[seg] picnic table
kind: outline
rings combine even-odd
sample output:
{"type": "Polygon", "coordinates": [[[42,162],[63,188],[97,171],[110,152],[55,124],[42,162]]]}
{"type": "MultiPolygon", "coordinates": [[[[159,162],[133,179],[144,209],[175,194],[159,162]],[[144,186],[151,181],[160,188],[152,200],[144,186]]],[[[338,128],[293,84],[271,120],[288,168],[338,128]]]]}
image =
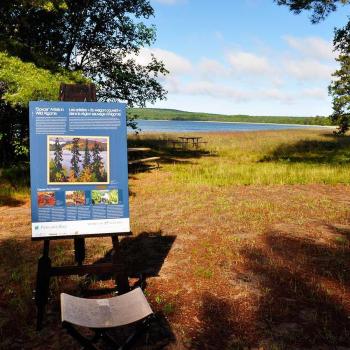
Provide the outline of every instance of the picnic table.
{"type": "Polygon", "coordinates": [[[182,136],[184,137],[179,137],[179,139],[183,140],[181,141],[188,145],[189,144],[191,143],[190,141],[192,141],[192,144],[193,147],[198,147],[199,141],[199,140],[203,138],[202,137],[190,136],[182,136]]]}
{"type": "Polygon", "coordinates": [[[208,142],[203,141],[199,141],[203,138],[202,137],[196,136],[183,136],[177,138],[181,140],[168,140],[173,143],[173,148],[177,147],[175,146],[177,145],[181,146],[183,149],[189,147],[187,146],[192,145],[193,148],[197,148],[198,149],[200,144],[204,144],[208,142]]]}

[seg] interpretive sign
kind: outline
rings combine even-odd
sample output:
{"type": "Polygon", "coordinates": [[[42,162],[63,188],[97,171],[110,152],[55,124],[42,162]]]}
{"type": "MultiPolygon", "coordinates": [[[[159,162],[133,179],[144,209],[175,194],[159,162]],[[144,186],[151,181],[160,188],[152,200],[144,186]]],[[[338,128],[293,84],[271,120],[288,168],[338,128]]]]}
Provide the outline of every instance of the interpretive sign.
{"type": "Polygon", "coordinates": [[[119,103],[76,102],[41,102],[30,102],[30,151],[32,226],[32,238],[52,238],[72,236],[96,235],[126,232],[130,232],[128,194],[127,145],[126,118],[126,105],[119,103]]]}

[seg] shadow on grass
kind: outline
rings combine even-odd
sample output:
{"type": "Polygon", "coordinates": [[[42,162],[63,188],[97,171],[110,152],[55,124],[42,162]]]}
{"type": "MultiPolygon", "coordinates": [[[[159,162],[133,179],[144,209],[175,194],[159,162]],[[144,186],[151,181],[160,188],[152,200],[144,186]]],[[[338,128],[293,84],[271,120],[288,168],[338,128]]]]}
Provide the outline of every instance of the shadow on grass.
{"type": "Polygon", "coordinates": [[[237,331],[234,324],[230,321],[232,314],[232,306],[229,301],[220,299],[213,295],[208,293],[205,293],[202,298],[201,302],[202,306],[199,317],[201,321],[201,331],[193,337],[191,344],[191,349],[235,349],[235,347],[231,347],[232,343],[232,334],[236,333],[237,331]]]}
{"type": "Polygon", "coordinates": [[[305,139],[292,144],[281,144],[269,154],[265,155],[260,161],[263,162],[272,161],[313,163],[330,164],[342,164],[350,162],[350,137],[342,136],[344,137],[328,134],[322,135],[328,138],[325,140],[317,140],[305,139]]]}
{"type": "MultiPolygon", "coordinates": [[[[240,288],[235,297],[219,297],[213,293],[205,293],[201,300],[200,318],[201,324],[200,330],[193,338],[192,349],[239,349],[250,348],[277,349],[347,349],[350,345],[350,323],[349,319],[350,309],[350,249],[349,244],[350,230],[328,226],[327,241],[314,239],[303,232],[297,233],[273,231],[267,232],[261,240],[254,245],[248,244],[241,251],[243,266],[238,269],[239,273],[233,272],[232,284],[240,288]]],[[[232,271],[237,271],[236,263],[232,271]]]]}
{"type": "Polygon", "coordinates": [[[264,327],[260,331],[265,339],[269,339],[273,345],[282,348],[289,348],[319,346],[326,346],[333,347],[350,345],[349,303],[350,259],[349,242],[340,246],[325,243],[303,237],[303,232],[298,237],[278,232],[268,232],[265,237],[263,244],[257,248],[243,250],[247,270],[258,278],[260,289],[263,293],[259,300],[259,308],[257,312],[257,324],[263,323],[264,327]]]}
{"type": "Polygon", "coordinates": [[[19,199],[15,198],[13,194],[1,194],[0,192],[0,206],[4,206],[17,207],[22,205],[26,203],[26,201],[24,200],[19,199]]]}
{"type": "MultiPolygon", "coordinates": [[[[143,232],[136,236],[124,237],[120,243],[120,254],[126,268],[127,275],[132,278],[140,278],[141,275],[145,282],[148,277],[154,277],[158,276],[162,266],[177,236],[164,236],[160,230],[156,232],[143,232]]],[[[103,257],[94,263],[103,263],[111,260],[111,255],[112,249],[103,257]]],[[[111,279],[113,275],[109,274],[104,275],[99,275],[97,279],[111,279]]]]}

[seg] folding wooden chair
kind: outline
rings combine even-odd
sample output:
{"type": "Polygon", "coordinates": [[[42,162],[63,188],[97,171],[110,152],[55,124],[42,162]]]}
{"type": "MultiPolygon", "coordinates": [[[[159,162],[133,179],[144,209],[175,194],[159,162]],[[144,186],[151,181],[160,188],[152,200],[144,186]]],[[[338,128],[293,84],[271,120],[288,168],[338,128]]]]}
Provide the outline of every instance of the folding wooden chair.
{"type": "Polygon", "coordinates": [[[135,337],[147,326],[149,321],[153,314],[149,304],[140,287],[120,296],[104,299],[89,299],[76,297],[63,293],[61,295],[61,315],[62,325],[72,337],[76,339],[85,350],[97,350],[98,348],[94,345],[98,340],[102,339],[115,349],[125,349],[130,346],[135,337]],[[118,344],[108,332],[112,329],[132,324],[135,325],[133,332],[129,334],[123,344],[118,344]],[[81,334],[74,325],[88,328],[94,331],[95,335],[89,338],[81,334]]]}

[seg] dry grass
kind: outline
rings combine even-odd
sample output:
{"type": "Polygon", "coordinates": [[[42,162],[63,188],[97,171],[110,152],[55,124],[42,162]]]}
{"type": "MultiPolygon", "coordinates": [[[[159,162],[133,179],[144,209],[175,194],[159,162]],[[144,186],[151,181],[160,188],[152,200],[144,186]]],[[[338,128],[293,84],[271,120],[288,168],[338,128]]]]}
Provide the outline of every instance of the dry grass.
{"type": "MultiPolygon", "coordinates": [[[[146,294],[153,307],[169,327],[174,337],[167,336],[152,347],[159,348],[168,340],[167,349],[241,349],[245,348],[278,349],[299,349],[303,348],[332,349],[350,346],[350,246],[350,220],[349,209],[350,187],[345,184],[325,184],[323,180],[314,183],[308,180],[297,184],[295,175],[291,184],[276,184],[273,172],[269,184],[237,184],[232,180],[208,181],[195,176],[196,181],[185,181],[184,175],[186,168],[199,174],[208,161],[216,169],[221,166],[227,170],[229,162],[256,165],[267,164],[278,166],[280,156],[273,151],[281,145],[281,138],[292,146],[294,156],[300,160],[289,162],[301,168],[306,160],[300,158],[303,151],[295,145],[303,139],[328,140],[327,136],[318,136],[317,132],[260,133],[263,141],[258,156],[253,140],[258,135],[226,134],[207,136],[209,152],[173,152],[155,143],[156,152],[164,155],[164,162],[161,169],[133,174],[130,180],[130,202],[133,237],[122,240],[122,248],[131,278],[143,273],[147,278],[146,294]],[[227,144],[235,150],[230,153],[227,144]],[[275,146],[267,144],[273,139],[275,146]]],[[[46,328],[39,334],[33,331],[34,309],[31,295],[41,243],[30,243],[30,221],[28,204],[13,204],[0,207],[1,230],[0,235],[0,347],[8,349],[79,349],[60,328],[57,297],[60,290],[80,295],[104,287],[114,286],[109,277],[103,281],[85,278],[55,279],[52,284],[53,297],[49,307],[46,328]]],[[[316,171],[324,166],[341,168],[343,179],[350,177],[340,164],[347,154],[346,139],[337,154],[322,162],[310,161],[316,171]]],[[[71,262],[72,243],[63,241],[52,243],[52,254],[55,265],[71,262]]],[[[88,239],[88,261],[94,261],[108,254],[110,243],[108,239],[88,239]]],[[[137,140],[134,144],[151,144],[152,140],[149,136],[147,140],[137,140]]],[[[323,155],[315,148],[307,153],[323,155]]]]}

